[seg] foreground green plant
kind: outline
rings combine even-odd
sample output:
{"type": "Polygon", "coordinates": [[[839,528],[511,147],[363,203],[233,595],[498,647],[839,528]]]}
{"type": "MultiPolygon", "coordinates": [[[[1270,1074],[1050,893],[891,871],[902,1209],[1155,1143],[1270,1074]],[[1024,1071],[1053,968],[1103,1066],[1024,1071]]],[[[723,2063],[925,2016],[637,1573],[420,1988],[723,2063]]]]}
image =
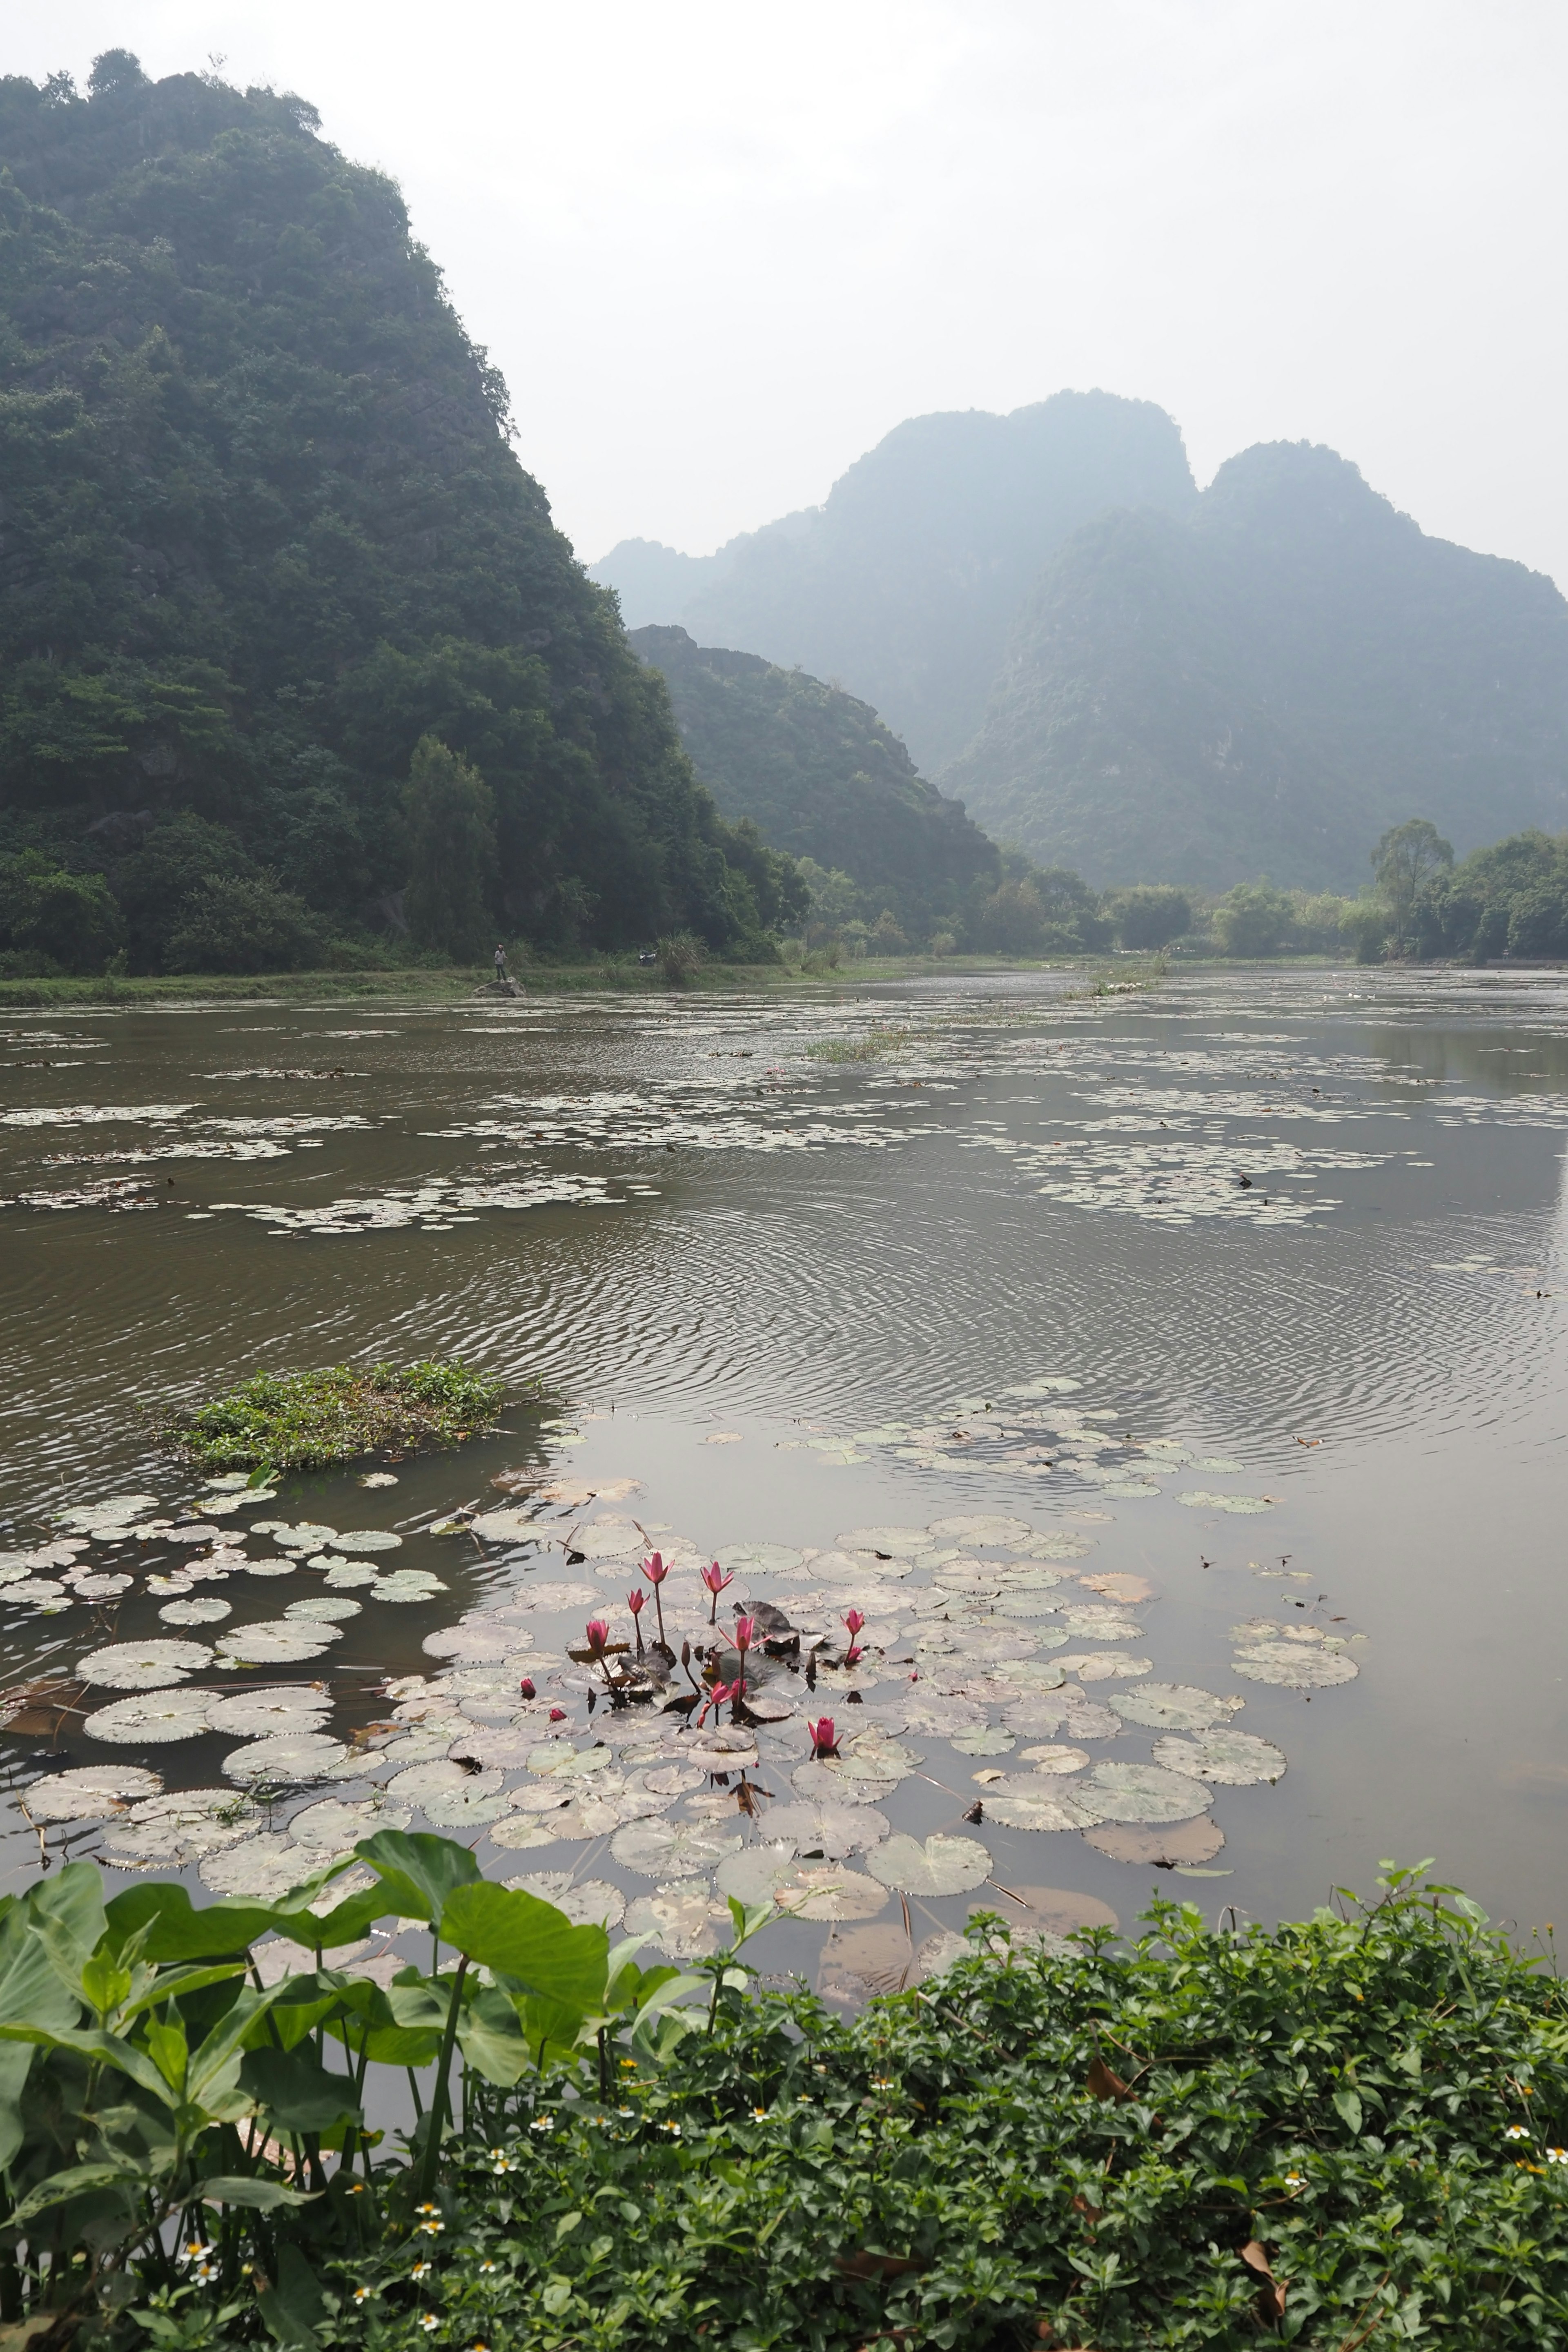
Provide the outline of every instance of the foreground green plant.
{"type": "Polygon", "coordinates": [[[213,1472],[262,1466],[273,1471],[306,1468],[353,1459],[373,1451],[409,1452],[422,1446],[450,1446],[493,1426],[508,1397],[502,1380],[470,1370],[457,1360],[431,1360],[399,1368],[384,1362],[363,1368],[342,1365],[302,1373],[258,1373],[225,1396],[190,1412],[169,1415],[163,1432],[184,1459],[213,1472]]]}
{"type": "Polygon", "coordinates": [[[457,2352],[576,2352],[576,2347],[839,2352],[877,2342],[987,2352],[1027,2345],[1247,2348],[1272,2340],[1332,2352],[1420,2338],[1477,2352],[1568,2346],[1568,2013],[1555,1973],[1514,1952],[1463,1897],[1389,1867],[1377,1902],[1270,1932],[1210,1933],[1192,1906],[1159,1904],[1134,1946],[1088,1934],[1063,1948],[1015,1948],[995,1917],[971,1922],[972,1958],[848,2021],[805,1992],[752,1992],[740,1948],[768,1915],[733,1906],[735,1943],[689,1973],[654,1967],[524,1893],[483,1882],[470,1853],[448,1839],[383,1832],[356,1849],[376,1884],[332,1906],[327,1871],[275,1906],[228,1899],[196,1909],[182,1886],[142,1883],[104,1906],[95,1870],[78,1864],[0,1908],[0,2110],[6,2211],[0,2228],[0,2306],[10,2322],[66,2312],[113,2352],[256,2344],[379,2352],[428,2341],[457,2352]],[[436,1948],[384,1988],[320,1961],[388,1916],[429,1927],[436,1948]],[[410,2070],[419,2118],[395,2153],[363,2125],[375,2069],[410,2070]],[[248,1944],[268,1933],[300,1946],[300,1973],[260,1993],[244,1982],[248,1944]]]}

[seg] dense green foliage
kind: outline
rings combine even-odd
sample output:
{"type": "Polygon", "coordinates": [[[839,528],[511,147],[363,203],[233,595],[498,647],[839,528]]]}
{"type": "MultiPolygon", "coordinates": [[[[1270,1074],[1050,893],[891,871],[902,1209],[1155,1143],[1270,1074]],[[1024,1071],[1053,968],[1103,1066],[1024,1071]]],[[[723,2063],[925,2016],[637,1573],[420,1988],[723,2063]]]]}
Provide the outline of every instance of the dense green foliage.
{"type": "Polygon", "coordinates": [[[1356,888],[1376,835],[1422,809],[1463,845],[1515,824],[1563,821],[1568,811],[1568,605],[1545,576],[1426,536],[1331,451],[1302,444],[1258,446],[1229,461],[1184,518],[1147,510],[1108,515],[1078,534],[1049,566],[1022,615],[981,734],[942,778],[987,828],[1038,856],[1068,860],[1098,882],[1166,881],[1220,889],[1263,870],[1285,886],[1356,888]]]}
{"type": "Polygon", "coordinates": [[[507,1397],[506,1384],[500,1378],[473,1371],[455,1360],[428,1360],[401,1368],[384,1362],[364,1367],[337,1366],[302,1373],[258,1373],[221,1398],[169,1418],[165,1432],[185,1458],[213,1472],[259,1467],[277,1472],[348,1461],[374,1450],[412,1451],[423,1445],[450,1445],[493,1426],[507,1397]]]}
{"type": "Polygon", "coordinates": [[[652,1967],[530,1895],[481,1881],[471,1853],[449,1840],[384,1831],[355,1849],[374,1883],[333,1905],[322,1874],[274,1906],[230,1898],[196,1910],[180,1885],[142,1884],[104,1906],[92,1865],[79,1864],[0,1907],[6,2316],[74,2306],[92,2343],[364,2347],[681,2348],[699,2338],[721,2352],[839,2352],[889,2337],[964,2352],[1010,2352],[1026,2344],[1242,2351],[1263,2337],[1334,2352],[1380,2335],[1489,2352],[1568,2346],[1568,2005],[1555,1974],[1513,1952],[1463,1898],[1392,1872],[1379,1902],[1272,1931],[1208,1932],[1195,1908],[1160,1904],[1143,1937],[1120,1948],[1105,1932],[1015,1948],[998,1920],[973,1921],[973,1956],[847,2021],[804,1991],[749,1993],[741,1946],[768,1916],[731,1904],[737,1942],[690,1973],[652,1967]],[[388,1914],[435,1930],[430,1973],[411,1963],[386,1990],[320,1959],[388,1914]],[[364,2130],[366,2077],[375,2066],[422,2070],[421,2120],[396,2157],[364,2130]],[[240,1963],[271,1932],[300,1947],[300,1973],[253,1990],[240,1963]]]}
{"type": "Polygon", "coordinates": [[[618,590],[630,625],[682,623],[700,644],[739,647],[838,683],[876,709],[932,775],[962,750],[980,722],[1017,612],[1042,567],[1069,534],[1111,506],[1185,511],[1196,495],[1177,426],[1157,405],[1104,394],[1064,392],[1004,416],[972,410],[908,419],[847,470],[823,504],[734,540],[712,557],[694,559],[644,541],[625,541],[592,569],[592,576],[618,590]]]}
{"type": "Polygon", "coordinates": [[[506,387],[461,328],[393,184],[325,143],[303,101],[187,73],[153,84],[124,51],[100,58],[85,98],[68,80],[0,79],[0,951],[34,968],[99,969],[120,938],[104,886],[122,909],[130,963],[142,970],[300,963],[322,954],[329,938],[401,923],[400,893],[416,877],[415,922],[438,953],[469,952],[489,932],[554,946],[629,944],[686,927],[720,952],[762,952],[792,879],[784,862],[731,835],[682,754],[660,680],[629,652],[611,598],[588,582],[510,447],[506,387]],[[431,796],[405,798],[416,750],[426,739],[467,762],[493,814],[450,805],[458,838],[444,848],[431,796]],[[428,900],[431,855],[466,877],[461,915],[428,900]],[[45,859],[47,875],[16,867],[26,851],[45,859]]]}
{"type": "Polygon", "coordinates": [[[784,669],[750,654],[699,646],[679,627],[646,627],[631,634],[632,646],[664,675],[685,749],[726,817],[751,821],[773,846],[852,878],[858,895],[854,908],[834,908],[840,922],[857,918],[874,925],[886,908],[907,936],[921,939],[952,917],[976,883],[994,888],[1001,877],[998,853],[961,808],[920,777],[905,747],[867,704],[799,669],[784,669]]]}
{"type": "MultiPolygon", "coordinates": [[[[1457,865],[1438,866],[1423,876],[1410,895],[1403,938],[1412,951],[1422,957],[1447,956],[1471,962],[1498,958],[1568,959],[1568,833],[1551,836],[1533,829],[1476,851],[1457,865]]],[[[1402,936],[1395,908],[1391,907],[1391,929],[1397,940],[1402,936]]]]}

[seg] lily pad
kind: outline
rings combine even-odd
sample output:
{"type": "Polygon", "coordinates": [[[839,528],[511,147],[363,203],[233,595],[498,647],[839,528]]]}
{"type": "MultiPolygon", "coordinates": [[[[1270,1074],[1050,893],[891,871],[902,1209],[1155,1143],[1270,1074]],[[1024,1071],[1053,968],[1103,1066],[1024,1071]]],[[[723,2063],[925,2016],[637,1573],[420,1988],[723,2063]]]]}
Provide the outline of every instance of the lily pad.
{"type": "Polygon", "coordinates": [[[332,1549],[340,1554],[357,1555],[378,1553],[401,1548],[405,1538],[392,1530],[374,1529],[338,1533],[331,1537],[332,1549]]]}
{"type": "Polygon", "coordinates": [[[290,1622],[330,1623],[349,1619],[361,1613],[363,1604],[350,1597],[323,1594],[302,1599],[287,1604],[284,1620],[290,1622]]]}
{"type": "Polygon", "coordinates": [[[211,1696],[204,1691],[167,1688],[112,1703],[86,1717],[82,1728],[89,1738],[112,1744],[167,1744],[198,1737],[208,1729],[211,1696]]]}
{"type": "Polygon", "coordinates": [[[128,1495],[110,1497],[92,1505],[71,1507],[58,1514],[61,1524],[89,1535],[98,1535],[129,1529],[133,1522],[156,1507],[158,1497],[147,1495],[128,1495]]]}
{"type": "Polygon", "coordinates": [[[930,1523],[929,1534],[936,1538],[1010,1547],[1029,1541],[1036,1533],[1027,1524],[1013,1517],[996,1515],[946,1517],[930,1523]]]}
{"type": "Polygon", "coordinates": [[[312,1866],[350,1853],[358,1841],[384,1828],[405,1829],[411,1817],[409,1812],[379,1796],[355,1802],[329,1799],[317,1801],[293,1816],[289,1824],[289,1836],[313,1857],[312,1866]]]}
{"type": "Polygon", "coordinates": [[[326,1588],[331,1591],[345,1591],[361,1589],[377,1583],[377,1571],[367,1564],[352,1560],[333,1561],[328,1567],[325,1577],[326,1588]]]}
{"type": "Polygon", "coordinates": [[[1213,1509],[1235,1515],[1253,1515],[1265,1512],[1273,1507],[1270,1498],[1223,1494],[1200,1490],[1181,1493],[1175,1499],[1184,1507],[1213,1509]]]}
{"type": "Polygon", "coordinates": [[[331,1711],[331,1694],[317,1685],[305,1685],[247,1690],[223,1696],[208,1696],[206,1720],[213,1729],[237,1736],[258,1738],[281,1733],[293,1734],[315,1728],[331,1711]]]}
{"type": "Polygon", "coordinates": [[[252,1521],[250,1533],[269,1536],[280,1549],[316,1552],[336,1541],[338,1532],[331,1527],[315,1523],[291,1523],[268,1520],[252,1521]]]}
{"type": "Polygon", "coordinates": [[[858,1779],[846,1774],[840,1762],[811,1759],[795,1767],[790,1778],[798,1797],[812,1803],[878,1806],[890,1795],[898,1784],[895,1779],[858,1779]]]}
{"type": "Polygon", "coordinates": [[[158,1775],[145,1769],[128,1765],[105,1764],[77,1768],[39,1780],[20,1793],[28,1811],[37,1821],[100,1820],[121,1812],[131,1803],[158,1795],[162,1785],[158,1775]]]}
{"type": "Polygon", "coordinates": [[[931,1536],[924,1528],[869,1527],[853,1529],[835,1538],[837,1548],[847,1553],[863,1552],[886,1554],[889,1559],[914,1559],[931,1549],[931,1536]]]}
{"type": "Polygon", "coordinates": [[[215,1596],[204,1596],[196,1598],[174,1600],[159,1610],[160,1621],[179,1625],[186,1625],[223,1622],[232,1613],[231,1604],[215,1596]]]}
{"type": "Polygon", "coordinates": [[[420,1602],[449,1589],[445,1581],[427,1571],[400,1569],[377,1577],[369,1590],[371,1597],[378,1601],[400,1603],[420,1602]]]}
{"type": "Polygon", "coordinates": [[[924,1757],[875,1727],[841,1743],[839,1769],[845,1778],[855,1780],[896,1780],[922,1767],[924,1757]]]}
{"type": "Polygon", "coordinates": [[[950,1745],[960,1754],[969,1756],[986,1756],[1005,1754],[1012,1750],[1016,1743],[1014,1735],[1002,1727],[986,1723],[967,1727],[948,1735],[950,1745]]]}
{"type": "Polygon", "coordinates": [[[1075,1674],[1083,1683],[1139,1678],[1151,1673],[1153,1662],[1148,1658],[1111,1652],[1089,1652],[1063,1654],[1057,1662],[1065,1673],[1075,1674]]]}
{"type": "Polygon", "coordinates": [[[316,1732],[301,1732],[260,1738],[229,1753],[222,1767],[226,1777],[242,1781],[261,1781],[296,1784],[321,1777],[331,1765],[342,1761],[348,1752],[345,1743],[316,1732]]]}
{"type": "Polygon", "coordinates": [[[1079,1747],[1064,1744],[1043,1744],[1028,1747],[1021,1752],[1021,1759],[1028,1762],[1036,1773],[1054,1777],[1071,1775],[1086,1769],[1091,1760],[1088,1751],[1079,1747]]]}
{"type": "Polygon", "coordinates": [[[328,1623],[283,1620],[264,1622],[231,1629],[219,1637],[215,1663],[224,1668],[250,1664],[279,1664],[302,1662],[321,1654],[334,1640],[342,1638],[340,1627],[328,1623]]]}
{"type": "Polygon", "coordinates": [[[1191,1686],[1143,1681],[1131,1688],[1108,1693],[1108,1704],[1121,1718],[1163,1730],[1205,1730],[1222,1722],[1237,1710],[1237,1702],[1191,1686]]]}
{"type": "Polygon", "coordinates": [[[310,1875],[319,1864],[316,1857],[279,1832],[249,1836],[238,1844],[203,1862],[200,1874],[204,1885],[216,1894],[248,1896],[265,1902],[277,1902],[310,1875]]]}
{"type": "Polygon", "coordinates": [[[1107,1761],[1097,1764],[1082,1787],[1084,1801],[1096,1809],[1103,1819],[1135,1823],[1164,1823],[1194,1818],[1213,1804],[1212,1790],[1202,1782],[1155,1765],[1107,1761]]]}
{"type": "Polygon", "coordinates": [[[1111,1859],[1135,1864],[1166,1867],[1199,1866],[1210,1861],[1224,1847],[1224,1834],[1212,1820],[1204,1815],[1161,1828],[1144,1828],[1120,1822],[1086,1830],[1085,1842],[1111,1859]]]}
{"type": "Polygon", "coordinates": [[[627,1822],[612,1837],[611,1853],[619,1864],[645,1875],[676,1879],[707,1871],[740,1848],[742,1840],[736,1834],[726,1835],[716,1826],[700,1822],[670,1821],[656,1815],[627,1822]]]}
{"type": "Polygon", "coordinates": [[[1003,1778],[984,1790],[984,1817],[1006,1829],[1058,1832],[1092,1827],[1105,1817],[1090,1790],[1058,1786],[1047,1778],[1019,1774],[1003,1778]]]}
{"type": "Polygon", "coordinates": [[[154,1796],[133,1805],[109,1831],[103,1859],[113,1868],[180,1867],[253,1838],[260,1817],[247,1799],[229,1790],[200,1789],[154,1796]]]}
{"type": "Polygon", "coordinates": [[[837,1861],[868,1850],[886,1837],[890,1827],[887,1816],[873,1807],[802,1801],[773,1804],[764,1818],[768,1842],[795,1854],[837,1861]]]}
{"type": "Polygon", "coordinates": [[[1360,1668],[1346,1654],[1317,1646],[1280,1641],[1258,1643],[1238,1653],[1232,1662],[1234,1670],[1242,1676],[1278,1686],[1308,1689],[1337,1685],[1356,1678],[1360,1668]]]}
{"type": "Polygon", "coordinates": [[[1161,1767],[1218,1785],[1242,1786],[1278,1781],[1288,1769],[1284,1752],[1260,1738],[1227,1728],[1217,1728],[1202,1733],[1194,1741],[1168,1736],[1154,1744],[1153,1761],[1161,1767]]]}
{"type": "Polygon", "coordinates": [[[734,1932],[727,1903],[716,1894],[705,1877],[658,1887],[652,1895],[639,1897],[628,1904],[624,1923],[627,1936],[649,1934],[672,1959],[681,1960],[707,1957],[728,1946],[734,1932]]]}
{"type": "Polygon", "coordinates": [[[146,1642],[116,1643],[89,1654],[79,1662],[79,1672],[84,1681],[127,1691],[145,1691],[178,1684],[190,1673],[209,1666],[214,1654],[206,1644],[174,1640],[154,1639],[146,1642]]]}
{"type": "Polygon", "coordinates": [[[964,1892],[981,1884],[991,1870],[990,1850],[979,1841],[968,1836],[936,1833],[922,1841],[902,1832],[891,1837],[868,1857],[868,1868],[883,1885],[911,1894],[937,1897],[964,1892]]]}
{"type": "Polygon", "coordinates": [[[720,1891],[750,1905],[772,1901],[798,1917],[809,1920],[856,1921],[875,1916],[888,1905],[888,1887],[839,1862],[795,1858],[789,1846],[769,1843],[731,1855],[719,1864],[717,1876],[720,1891]]]}

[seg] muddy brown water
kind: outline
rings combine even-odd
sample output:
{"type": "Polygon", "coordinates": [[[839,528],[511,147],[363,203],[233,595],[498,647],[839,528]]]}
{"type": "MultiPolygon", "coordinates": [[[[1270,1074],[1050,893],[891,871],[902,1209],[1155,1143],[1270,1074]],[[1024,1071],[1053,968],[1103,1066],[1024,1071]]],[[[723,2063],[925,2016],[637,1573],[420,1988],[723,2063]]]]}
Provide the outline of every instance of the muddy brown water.
{"type": "MultiPolygon", "coordinates": [[[[1129,1926],[1155,1893],[1271,1921],[1373,1882],[1380,1858],[1424,1859],[1527,1933],[1561,1907],[1568,1790],[1563,1196],[1568,1135],[1568,989],[1561,976],[1309,972],[1180,976],[1149,995],[1083,1000],[1055,974],[845,990],[834,1001],[594,997],[407,1011],[222,1005],[0,1017],[2,1549],[19,1555],[59,1534],[61,1512],[132,1492],[181,1525],[200,1488],[148,1436],[147,1413],[270,1367],[445,1353],[553,1384],[558,1412],[510,1411],[493,1439],[395,1465],[396,1486],[365,1490],[351,1470],[284,1478],[275,1500],[216,1523],[236,1537],[256,1517],[404,1535],[374,1568],[432,1570],[447,1589],[416,1603],[368,1600],[326,1652],[302,1664],[197,1668],[188,1686],[228,1690],[325,1680],[334,1738],[389,1717],[388,1679],[449,1673],[442,1633],[551,1579],[589,1588],[621,1633],[635,1560],[566,1564],[563,1546],[616,1515],[706,1558],[769,1544],[801,1565],[742,1568],[734,1589],[835,1626],[865,1569],[876,1649],[813,1696],[780,1670],[792,1722],[760,1736],[758,1819],[719,1813],[734,1783],[703,1780],[646,1818],[766,1846],[768,1803],[794,1803],[805,1715],[882,1724],[920,1762],[877,1801],[893,1833],[970,1839],[986,1875],[954,1894],[907,1893],[913,1944],[958,1927],[981,1902],[1037,1927],[1112,1913],[1129,1926]],[[1224,1843],[1178,1870],[1104,1852],[1105,1832],[1010,1827],[985,1812],[988,1771],[1060,1794],[1151,1759],[1160,1727],[1105,1712],[1146,1681],[1226,1702],[1220,1724],[1279,1748],[1284,1777],[1198,1793],[1224,1843]],[[1007,1669],[1038,1699],[1057,1658],[1095,1731],[1077,1774],[1037,1774],[1024,1748],[1074,1734],[1016,1731],[993,1754],[896,1725],[910,1696],[952,1695],[1003,1735],[1007,1669]],[[612,1501],[542,1503],[526,1541],[430,1536],[419,1523],[461,1504],[504,1505],[497,1476],[527,1467],[584,1488],[638,1482],[612,1501]],[[1070,1540],[1030,1593],[995,1534],[939,1538],[907,1575],[841,1536],[972,1517],[1070,1540]],[[1244,1670],[1291,1643],[1354,1677],[1305,1688],[1244,1670]],[[1145,1579],[1133,1633],[1062,1625],[1118,1601],[1079,1578],[1145,1579]],[[945,1612],[932,1587],[955,1559],[973,1568],[945,1612]]],[[[208,1644],[323,1590],[321,1569],[196,1583],[231,1606],[223,1625],[166,1623],[155,1589],[193,1547],[123,1537],[75,1565],[132,1576],[121,1596],[0,1602],[5,1685],[58,1677],[104,1645],[176,1636],[208,1644]]],[[[121,1820],[33,1825],[22,1807],[38,1780],[93,1763],[149,1766],[169,1789],[224,1789],[233,1735],[115,1746],[93,1737],[89,1716],[129,1694],[93,1686],[77,1714],[23,1714],[4,1744],[8,1885],[53,1857],[111,1852],[121,1820]]],[[[530,1770],[507,1765],[498,1814],[459,1829],[495,1875],[552,1873],[641,1898],[711,1883],[712,1868],[628,1866],[604,1832],[517,1849],[493,1842],[530,1770]]],[[[895,1882],[869,1918],[776,1924],[759,1948],[772,1970],[846,1981],[849,1957],[896,1974],[905,1906],[895,1882]]],[[[312,1804],[363,1804],[392,1779],[371,1741],[363,1771],[281,1790],[252,1827],[278,1842],[312,1804]]],[[[537,1676],[581,1750],[604,1731],[564,1663],[537,1676]]],[[[533,1614],[524,1640],[558,1661],[589,1608],[533,1614]]],[[[471,1699],[478,1739],[506,1726],[495,1690],[471,1699]]],[[[1191,1855],[1192,1820],[1143,1828],[1191,1855]]],[[[197,1853],[181,1872],[195,1890],[224,1870],[197,1853]]],[[[664,1589],[707,1608],[689,1564],[664,1589]]],[[[873,1852],[850,1857],[863,1912],[873,1852]]]]}

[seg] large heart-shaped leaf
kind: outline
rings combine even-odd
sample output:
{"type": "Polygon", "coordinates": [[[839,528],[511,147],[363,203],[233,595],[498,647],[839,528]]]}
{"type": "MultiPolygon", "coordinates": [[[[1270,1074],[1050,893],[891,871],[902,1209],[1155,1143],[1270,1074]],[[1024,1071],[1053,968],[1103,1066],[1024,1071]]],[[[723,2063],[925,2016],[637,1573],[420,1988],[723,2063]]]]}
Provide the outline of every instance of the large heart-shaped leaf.
{"type": "Polygon", "coordinates": [[[516,1979],[531,1992],[586,2013],[603,2001],[610,1942],[602,1925],[574,1925],[552,1905],[522,1890],[481,1881],[455,1888],[442,1909],[439,1934],[468,1958],[502,1976],[516,1979]]]}

